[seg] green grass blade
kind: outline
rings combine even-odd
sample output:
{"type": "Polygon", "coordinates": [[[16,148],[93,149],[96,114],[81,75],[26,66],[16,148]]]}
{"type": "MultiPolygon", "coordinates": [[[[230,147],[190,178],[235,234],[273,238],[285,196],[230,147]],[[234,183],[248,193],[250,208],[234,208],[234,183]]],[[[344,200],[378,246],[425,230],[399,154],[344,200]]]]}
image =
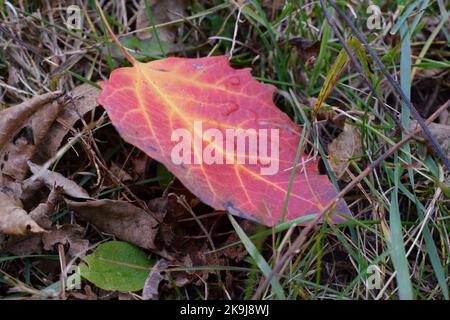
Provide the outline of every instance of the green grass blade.
{"type": "MultiPolygon", "coordinates": [[[[267,262],[254,245],[234,218],[229,213],[228,216],[237,234],[241,240],[245,247],[247,251],[253,259],[265,277],[268,277],[272,270],[267,262]]],[[[286,299],[282,288],[278,280],[278,276],[274,276],[271,280],[271,284],[274,291],[278,299],[282,299],[282,300],[286,299]]]]}
{"type": "Polygon", "coordinates": [[[410,300],[414,299],[412,284],[410,278],[410,274],[404,246],[402,228],[398,200],[398,194],[399,172],[398,165],[395,170],[396,172],[395,183],[396,185],[393,190],[391,196],[390,219],[391,240],[389,244],[394,267],[396,271],[396,276],[399,289],[399,295],[401,300],[410,300]]]}

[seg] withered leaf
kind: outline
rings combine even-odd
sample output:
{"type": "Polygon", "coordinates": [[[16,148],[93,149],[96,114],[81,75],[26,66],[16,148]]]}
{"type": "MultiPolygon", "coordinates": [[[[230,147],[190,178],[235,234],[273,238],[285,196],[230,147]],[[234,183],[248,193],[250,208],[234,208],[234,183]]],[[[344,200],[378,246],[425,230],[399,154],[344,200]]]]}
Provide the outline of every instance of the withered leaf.
{"type": "MultiPolygon", "coordinates": [[[[248,254],[244,246],[242,245],[238,245],[229,247],[222,251],[222,254],[226,257],[235,261],[238,262],[242,261],[248,254]]],[[[248,234],[254,234],[256,230],[255,225],[250,223],[245,220],[239,222],[242,229],[248,234]]],[[[226,246],[240,241],[240,239],[237,233],[231,233],[227,240],[222,246],[226,246]]]]}
{"type": "Polygon", "coordinates": [[[38,233],[46,231],[40,227],[27,213],[22,207],[20,200],[16,199],[12,196],[0,191],[0,233],[4,233],[10,235],[24,235],[30,233],[38,233]]]}
{"type": "Polygon", "coordinates": [[[40,226],[46,229],[48,229],[51,227],[52,223],[48,216],[50,213],[51,206],[47,203],[41,203],[29,213],[29,216],[40,226]]]}
{"type": "Polygon", "coordinates": [[[164,269],[165,269],[169,266],[169,262],[165,259],[161,259],[153,266],[145,282],[142,295],[144,300],[157,300],[159,296],[159,286],[162,280],[168,280],[167,274],[164,273],[164,269]]]}
{"type": "Polygon", "coordinates": [[[152,215],[140,208],[130,203],[124,201],[104,199],[98,200],[82,202],[78,202],[65,200],[70,209],[74,211],[76,215],[91,223],[97,227],[103,232],[115,235],[118,238],[134,244],[145,249],[155,249],[154,240],[157,233],[158,223],[152,215]]]}
{"type": "MultiPolygon", "coordinates": [[[[434,137],[441,146],[445,153],[447,157],[450,157],[450,125],[446,124],[448,120],[446,119],[442,119],[442,123],[429,123],[428,127],[434,137]]],[[[418,127],[417,121],[411,121],[409,130],[412,131],[418,127]]],[[[419,137],[426,138],[422,130],[418,135],[419,137]]]]}
{"type": "Polygon", "coordinates": [[[328,147],[329,155],[329,163],[337,179],[341,179],[345,181],[349,181],[350,177],[345,173],[349,165],[351,159],[362,155],[362,151],[361,136],[359,131],[356,127],[346,124],[345,124],[343,130],[336,139],[331,142],[328,147]]]}
{"type": "Polygon", "coordinates": [[[2,251],[3,251],[15,256],[21,256],[33,254],[38,254],[42,253],[42,233],[34,234],[22,236],[18,236],[10,237],[9,241],[2,247],[2,251]]]}
{"type": "Polygon", "coordinates": [[[64,225],[59,228],[43,235],[42,240],[45,250],[52,250],[55,244],[69,244],[68,254],[72,257],[83,254],[88,250],[90,241],[83,239],[83,233],[84,229],[77,225],[64,225]]]}
{"type": "MultiPolygon", "coordinates": [[[[179,19],[184,16],[185,0],[166,0],[162,1],[154,0],[148,0],[148,5],[152,15],[152,19],[154,24],[166,23],[175,20],[179,19]]],[[[140,2],[139,9],[136,21],[136,29],[141,29],[146,28],[151,26],[151,22],[149,21],[145,3],[146,0],[141,0],[140,2]]],[[[161,42],[174,43],[176,36],[176,29],[172,26],[157,28],[158,36],[161,42]]],[[[149,30],[144,32],[138,32],[138,38],[142,40],[154,37],[154,30],[149,30]]]]}
{"type": "Polygon", "coordinates": [[[50,190],[56,187],[60,187],[63,189],[63,193],[70,196],[75,198],[86,199],[92,199],[87,192],[75,182],[65,177],[61,174],[57,172],[51,171],[29,161],[28,162],[29,168],[33,174],[35,179],[43,182],[50,190]]]}
{"type": "MultiPolygon", "coordinates": [[[[5,246],[6,253],[7,252],[14,255],[27,255],[35,253],[42,253],[42,235],[48,233],[37,233],[39,234],[34,234],[22,236],[18,236],[10,237],[5,246]]],[[[29,213],[29,217],[37,223],[41,227],[51,232],[52,221],[50,220],[49,215],[53,212],[60,197],[60,191],[58,188],[51,191],[46,202],[41,203],[29,213]]]]}
{"type": "Polygon", "coordinates": [[[38,96],[33,98],[16,106],[8,108],[0,112],[0,169],[3,180],[7,177],[12,180],[20,180],[24,178],[28,170],[27,162],[33,155],[43,140],[49,129],[64,105],[64,98],[58,99],[62,94],[61,92],[53,92],[38,96]]]}
{"type": "Polygon", "coordinates": [[[64,138],[73,127],[84,115],[93,110],[98,106],[96,99],[100,91],[91,85],[83,84],[73,89],[70,94],[69,101],[61,111],[45,137],[43,142],[33,158],[33,162],[41,164],[55,155],[64,138]]]}
{"type": "Polygon", "coordinates": [[[311,62],[318,56],[320,49],[320,42],[318,41],[313,42],[313,41],[301,38],[302,37],[297,37],[289,40],[289,43],[294,46],[295,46],[300,57],[302,57],[304,61],[311,62]]]}
{"type": "Polygon", "coordinates": [[[50,214],[54,212],[56,206],[61,197],[62,188],[56,188],[51,190],[50,194],[49,194],[46,202],[41,203],[35,208],[29,214],[32,218],[35,221],[42,227],[46,229],[50,229],[52,222],[49,217],[50,214]]]}

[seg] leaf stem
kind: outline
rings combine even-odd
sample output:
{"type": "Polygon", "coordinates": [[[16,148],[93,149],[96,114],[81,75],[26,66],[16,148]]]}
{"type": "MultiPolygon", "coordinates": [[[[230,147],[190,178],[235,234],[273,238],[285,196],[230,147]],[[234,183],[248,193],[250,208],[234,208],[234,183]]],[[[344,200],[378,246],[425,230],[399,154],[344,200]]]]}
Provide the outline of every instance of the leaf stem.
{"type": "Polygon", "coordinates": [[[98,1],[99,0],[95,0],[96,7],[97,7],[100,13],[101,18],[103,21],[105,25],[113,40],[117,45],[128,61],[134,66],[137,62],[128,52],[125,47],[121,44],[117,37],[114,33],[104,14],[104,13],[98,1]]]}

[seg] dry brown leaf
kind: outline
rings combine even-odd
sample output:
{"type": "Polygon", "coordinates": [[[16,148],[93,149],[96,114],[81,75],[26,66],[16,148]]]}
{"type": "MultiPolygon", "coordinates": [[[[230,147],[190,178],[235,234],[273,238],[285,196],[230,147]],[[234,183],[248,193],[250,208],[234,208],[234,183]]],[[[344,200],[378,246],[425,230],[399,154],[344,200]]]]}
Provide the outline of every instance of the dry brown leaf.
{"type": "Polygon", "coordinates": [[[103,232],[114,235],[118,238],[129,242],[146,249],[155,249],[154,241],[158,230],[158,223],[152,215],[142,209],[124,201],[104,199],[98,200],[82,202],[78,202],[66,200],[70,209],[74,211],[76,215],[93,224],[103,232]]]}
{"type": "Polygon", "coordinates": [[[142,296],[144,300],[157,300],[159,296],[159,286],[161,281],[169,279],[168,278],[164,271],[169,265],[169,261],[162,259],[157,261],[155,265],[152,268],[145,282],[142,296]]]}
{"type": "Polygon", "coordinates": [[[177,252],[184,243],[182,237],[175,232],[176,226],[179,225],[179,220],[189,215],[187,211],[177,200],[176,196],[169,194],[165,194],[161,197],[155,198],[149,201],[148,206],[153,213],[156,219],[161,222],[159,229],[159,234],[158,239],[163,245],[163,247],[170,248],[170,250],[177,252]]]}
{"type": "MultiPolygon", "coordinates": [[[[183,252],[186,253],[184,256],[179,259],[183,267],[191,268],[195,267],[210,266],[225,266],[227,263],[226,259],[219,256],[219,254],[214,252],[210,252],[210,248],[206,242],[200,246],[195,243],[188,243],[188,245],[183,248],[183,252]]],[[[199,281],[199,277],[203,279],[203,280],[207,280],[210,274],[217,274],[218,270],[210,269],[208,270],[204,270],[188,271],[186,276],[179,278],[181,279],[195,282],[199,281]]],[[[181,283],[177,283],[177,286],[182,286],[181,283]]],[[[182,284],[185,285],[186,283],[182,284]]]]}
{"type": "Polygon", "coordinates": [[[133,179],[133,177],[121,167],[114,162],[112,162],[110,168],[110,170],[113,174],[119,181],[124,182],[132,181],[133,179]]]}
{"type": "Polygon", "coordinates": [[[72,257],[85,253],[89,247],[89,241],[84,239],[83,240],[84,233],[84,229],[77,225],[64,225],[59,228],[43,235],[42,240],[45,250],[52,250],[55,244],[62,244],[64,245],[69,244],[68,254],[72,257]]]}
{"type": "Polygon", "coordinates": [[[38,254],[42,253],[42,234],[33,234],[31,235],[10,237],[8,241],[1,250],[15,256],[23,256],[33,254],[38,254]]]}
{"type": "MultiPolygon", "coordinates": [[[[148,0],[148,4],[151,10],[153,21],[155,25],[172,21],[177,20],[184,16],[185,12],[185,1],[181,0],[148,0]]],[[[158,36],[161,42],[174,43],[176,38],[176,27],[172,26],[157,28],[158,36]]],[[[136,28],[138,29],[146,28],[151,26],[147,13],[145,5],[145,0],[141,0],[136,22],[136,28]]],[[[150,38],[154,36],[154,32],[150,30],[148,31],[138,33],[138,38],[142,40],[150,38]]]]}
{"type": "MultiPolygon", "coordinates": [[[[242,261],[248,254],[244,246],[242,245],[234,245],[236,246],[229,247],[223,250],[222,249],[222,254],[226,257],[235,261],[238,262],[242,261]]],[[[254,234],[256,231],[256,225],[246,220],[240,220],[239,224],[246,234],[254,234]]],[[[239,236],[234,232],[230,234],[230,235],[226,241],[222,246],[224,246],[240,241],[239,236]]]]}
{"type": "MultiPolygon", "coordinates": [[[[5,245],[5,251],[14,255],[27,255],[35,253],[42,253],[42,232],[37,234],[34,234],[22,236],[16,236],[10,237],[8,242],[5,245]]],[[[52,232],[50,229],[53,222],[48,218],[49,214],[53,213],[57,202],[60,198],[60,194],[61,190],[57,189],[53,189],[50,193],[46,202],[40,204],[29,213],[29,217],[37,223],[41,227],[52,232]]]]}
{"type": "Polygon", "coordinates": [[[33,155],[43,140],[49,129],[64,105],[65,100],[61,92],[53,92],[38,96],[33,98],[16,106],[8,108],[0,112],[0,169],[1,175],[0,179],[5,186],[6,179],[15,180],[22,180],[25,176],[28,170],[27,162],[33,155]]]}
{"type": "Polygon", "coordinates": [[[69,101],[61,111],[53,124],[49,130],[41,146],[36,153],[32,160],[36,163],[41,164],[55,155],[64,138],[73,127],[84,115],[93,110],[98,106],[96,99],[100,92],[101,91],[92,86],[87,84],[83,84],[73,89],[70,95],[69,101]]]}
{"type": "Polygon", "coordinates": [[[51,227],[52,223],[48,216],[51,212],[51,206],[48,205],[50,204],[45,203],[41,203],[29,213],[29,216],[40,226],[46,229],[48,229],[51,227]]]}
{"type": "MultiPolygon", "coordinates": [[[[447,125],[448,118],[441,117],[440,121],[443,123],[432,123],[428,125],[428,127],[432,134],[440,145],[447,157],[450,157],[450,125],[447,125]]],[[[411,131],[415,130],[418,126],[417,121],[411,121],[409,129],[411,131]]],[[[418,135],[418,136],[424,139],[426,138],[422,130],[418,135]]]]}
{"type": "Polygon", "coordinates": [[[61,174],[57,172],[51,171],[29,161],[28,162],[29,168],[33,174],[33,178],[42,182],[50,189],[58,187],[62,188],[64,194],[75,198],[86,199],[92,199],[87,192],[75,182],[65,177],[61,174]]]}
{"type": "Polygon", "coordinates": [[[298,55],[307,63],[311,63],[315,60],[319,53],[320,49],[320,42],[318,41],[313,41],[299,37],[289,39],[289,43],[294,46],[297,50],[298,55]]]}
{"type": "MultiPolygon", "coordinates": [[[[24,235],[32,233],[41,233],[45,231],[42,227],[47,228],[51,226],[51,222],[47,216],[54,208],[52,201],[40,204],[28,214],[24,209],[20,199],[23,195],[21,188],[16,188],[28,172],[28,162],[36,153],[39,149],[46,145],[44,141],[55,120],[67,102],[67,97],[58,91],[35,97],[16,106],[0,111],[0,232],[12,235],[24,235]]],[[[43,170],[39,178],[52,190],[56,186],[62,186],[66,193],[75,197],[89,198],[86,192],[73,182],[67,179],[58,173],[43,170]]],[[[37,173],[41,167],[30,163],[33,172],[37,173]]],[[[34,250],[38,241],[32,241],[34,250]]]]}
{"type": "Polygon", "coordinates": [[[56,188],[51,190],[50,194],[49,194],[46,202],[41,203],[29,213],[30,217],[40,226],[47,230],[51,228],[52,222],[48,216],[53,213],[58,202],[61,198],[62,188],[56,188]]]}
{"type": "Polygon", "coordinates": [[[361,136],[359,131],[356,127],[345,124],[343,130],[336,139],[331,142],[328,147],[329,157],[329,164],[335,175],[338,180],[350,181],[350,178],[345,172],[349,165],[351,159],[362,155],[362,151],[361,136]]]}
{"type": "Polygon", "coordinates": [[[10,235],[23,235],[31,233],[38,233],[46,231],[40,227],[27,213],[22,207],[22,203],[18,200],[4,192],[0,191],[0,232],[10,235]]]}

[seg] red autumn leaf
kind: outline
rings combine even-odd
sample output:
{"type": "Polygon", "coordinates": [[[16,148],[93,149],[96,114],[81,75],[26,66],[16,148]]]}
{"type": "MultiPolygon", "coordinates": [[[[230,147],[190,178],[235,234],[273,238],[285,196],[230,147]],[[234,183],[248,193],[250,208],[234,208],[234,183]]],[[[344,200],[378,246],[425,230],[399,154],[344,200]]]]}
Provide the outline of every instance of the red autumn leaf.
{"type": "MultiPolygon", "coordinates": [[[[271,226],[280,222],[283,215],[283,208],[300,138],[301,129],[274,105],[272,98],[275,86],[260,83],[253,79],[249,69],[234,69],[230,67],[227,55],[198,59],[178,58],[168,58],[148,63],[135,63],[133,67],[121,68],[112,72],[109,81],[100,83],[103,90],[97,101],[106,108],[112,122],[123,138],[166,166],[187,188],[205,203],[215,208],[271,226]],[[190,140],[180,132],[188,133],[194,148],[182,152],[181,143],[190,140]],[[174,162],[173,154],[192,160],[191,164],[174,162]],[[232,133],[248,133],[240,142],[232,133]],[[255,147],[251,149],[251,142],[257,142],[255,147]],[[275,165],[278,159],[278,171],[275,165]]],[[[320,212],[338,193],[326,177],[318,174],[317,160],[308,159],[306,154],[302,154],[300,164],[297,168],[289,199],[285,220],[289,220],[308,214],[320,212]]],[[[350,214],[345,202],[341,200],[336,207],[337,212],[350,214]]]]}

